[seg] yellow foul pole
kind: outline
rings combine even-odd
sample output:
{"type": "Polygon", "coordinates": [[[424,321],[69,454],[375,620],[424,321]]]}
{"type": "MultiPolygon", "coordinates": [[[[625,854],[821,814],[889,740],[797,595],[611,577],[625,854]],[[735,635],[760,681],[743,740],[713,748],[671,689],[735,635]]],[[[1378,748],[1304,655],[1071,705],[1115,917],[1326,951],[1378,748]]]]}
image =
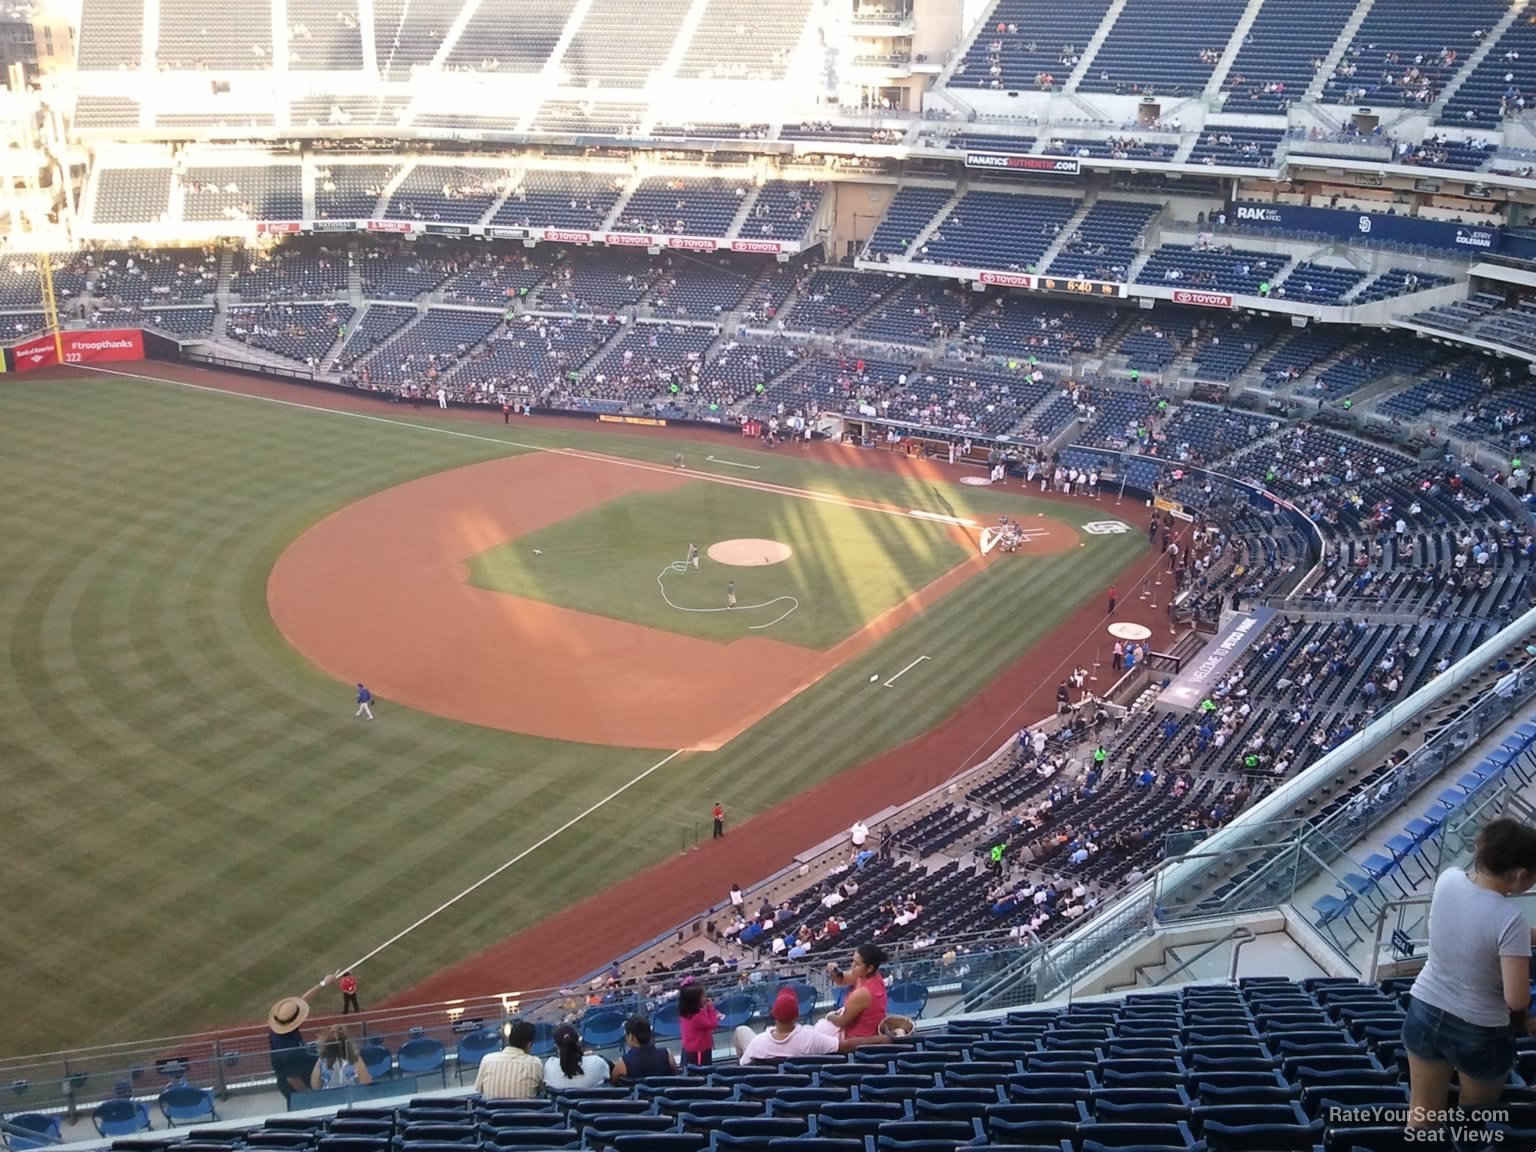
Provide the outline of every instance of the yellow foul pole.
{"type": "Polygon", "coordinates": [[[39,275],[41,291],[41,297],[47,331],[53,336],[57,363],[64,364],[64,357],[57,302],[53,280],[50,254],[45,251],[39,255],[39,275]]]}

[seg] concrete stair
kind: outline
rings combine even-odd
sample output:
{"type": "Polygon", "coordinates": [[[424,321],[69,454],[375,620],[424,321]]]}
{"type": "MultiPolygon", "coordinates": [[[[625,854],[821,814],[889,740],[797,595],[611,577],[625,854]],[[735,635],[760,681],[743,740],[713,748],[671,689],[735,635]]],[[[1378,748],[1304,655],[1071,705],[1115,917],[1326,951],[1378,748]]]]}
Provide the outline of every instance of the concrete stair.
{"type": "Polygon", "coordinates": [[[628,324],[622,324],[617,327],[613,336],[608,340],[585,362],[577,370],[580,378],[585,379],[593,370],[611,351],[615,349],[631,329],[632,325],[628,324]]]}
{"type": "Polygon", "coordinates": [[[1505,32],[1515,21],[1528,14],[1528,5],[1518,2],[1510,8],[1493,28],[1487,30],[1478,45],[1431,105],[1429,111],[1430,122],[1434,123],[1442,113],[1446,105],[1476,68],[1493,50],[1505,32]]]}
{"type": "Polygon", "coordinates": [[[1326,84],[1343,58],[1359,29],[1373,6],[1374,0],[1361,0],[1355,11],[1346,22],[1334,44],[1325,58],[1323,65],[1306,89],[1304,101],[1309,103],[1319,99],[1326,84]]]}
{"type": "Polygon", "coordinates": [[[1088,73],[1094,58],[1125,8],[1127,0],[1113,0],[1101,23],[1087,44],[1082,47],[1078,64],[1069,75],[1063,89],[1067,93],[1075,92],[1077,87],[1088,73]]]}
{"type": "Polygon", "coordinates": [[[1036,266],[1042,274],[1049,273],[1051,264],[1081,225],[1096,201],[1097,197],[1095,193],[1090,192],[1085,198],[1082,204],[1062,227],[1061,232],[1055,237],[1036,266]]]}
{"type": "Polygon", "coordinates": [[[957,206],[967,189],[967,182],[963,177],[957,185],[955,193],[945,203],[914,238],[907,251],[908,257],[914,257],[931,236],[937,231],[940,224],[957,206]]]}
{"type": "Polygon", "coordinates": [[[1250,0],[1229,38],[1225,49],[1205,87],[1204,92],[1207,97],[1218,97],[1234,63],[1243,46],[1250,31],[1265,0],[1250,0]]]}

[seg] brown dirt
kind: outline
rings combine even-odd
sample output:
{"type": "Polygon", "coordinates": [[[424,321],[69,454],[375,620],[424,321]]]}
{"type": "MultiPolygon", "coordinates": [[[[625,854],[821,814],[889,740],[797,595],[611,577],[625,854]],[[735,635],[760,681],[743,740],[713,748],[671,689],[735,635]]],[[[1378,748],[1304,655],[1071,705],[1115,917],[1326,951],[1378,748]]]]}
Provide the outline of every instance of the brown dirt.
{"type": "MultiPolygon", "coordinates": [[[[731,880],[749,884],[786,866],[796,853],[841,833],[858,814],[901,803],[939,785],[995,749],[1009,732],[1052,712],[1055,688],[1075,664],[1090,664],[1098,653],[1108,653],[1103,600],[1094,600],[1065,621],[937,727],[743,823],[729,826],[727,836],[629,877],[388,999],[384,1006],[422,1004],[502,990],[552,988],[605,966],[611,959],[691,919],[722,900],[731,880]]],[[[139,365],[142,375],[311,406],[386,416],[400,408],[381,398],[171,364],[139,365]]],[[[1162,571],[1160,556],[1146,554],[1121,570],[1103,572],[1102,592],[1117,584],[1120,602],[1114,619],[1136,621],[1153,629],[1153,648],[1171,638],[1161,596],[1167,587],[1154,589],[1150,600],[1140,598],[1162,571]]],[[[953,483],[974,470],[888,452],[821,443],[808,450],[811,456],[853,466],[907,474],[935,484],[953,483]]],[[[1123,519],[1144,535],[1148,513],[1138,500],[1120,504],[1107,496],[1101,503],[1105,518],[1123,519]]],[[[424,407],[411,418],[440,420],[455,425],[492,423],[493,413],[453,409],[442,413],[424,407]]],[[[712,433],[694,428],[640,429],[626,425],[624,432],[696,440],[712,433]]],[[[594,427],[589,419],[534,417],[538,421],[594,427]]],[[[742,451],[769,451],[732,436],[742,451]]],[[[52,375],[79,375],[71,368],[52,375]]],[[[1098,683],[1108,683],[1107,666],[1098,683]]]]}
{"type": "MultiPolygon", "coordinates": [[[[979,557],[960,563],[824,653],[757,634],[724,644],[472,586],[465,579],[465,562],[491,548],[630,492],[664,492],[692,482],[794,491],[781,486],[712,477],[586,453],[536,452],[446,471],[388,489],[342,509],[306,531],[281,555],[267,583],[269,612],[286,639],[324,671],[345,681],[365,680],[378,697],[454,720],[557,740],[665,750],[714,751],[998,559],[979,557]]],[[[1049,535],[1030,544],[1032,550],[1056,550],[1076,543],[1076,533],[1061,523],[1042,518],[1049,535]]]]}
{"type": "Polygon", "coordinates": [[[710,560],[728,566],[756,567],[772,565],[786,561],[793,555],[793,550],[780,541],[748,538],[737,538],[711,543],[705,551],[710,560]]]}

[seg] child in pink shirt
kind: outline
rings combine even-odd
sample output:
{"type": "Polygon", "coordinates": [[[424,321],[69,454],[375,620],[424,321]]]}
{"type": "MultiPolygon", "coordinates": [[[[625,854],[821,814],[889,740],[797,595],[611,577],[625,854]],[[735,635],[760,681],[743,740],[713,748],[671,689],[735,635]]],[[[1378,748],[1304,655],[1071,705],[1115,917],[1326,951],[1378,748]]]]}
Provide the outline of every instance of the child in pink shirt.
{"type": "Polygon", "coordinates": [[[678,1007],[684,1067],[712,1064],[713,1036],[721,1021],[718,1011],[700,984],[688,983],[679,992],[678,1007]]]}

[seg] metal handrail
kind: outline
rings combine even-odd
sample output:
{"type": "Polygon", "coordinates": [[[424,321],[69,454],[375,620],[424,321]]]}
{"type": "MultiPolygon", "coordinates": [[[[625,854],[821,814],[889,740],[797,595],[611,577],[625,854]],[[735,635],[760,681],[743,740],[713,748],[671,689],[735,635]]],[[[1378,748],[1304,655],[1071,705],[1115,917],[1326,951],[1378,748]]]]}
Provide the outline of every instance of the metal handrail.
{"type": "Polygon", "coordinates": [[[1382,936],[1389,914],[1395,909],[1399,911],[1409,906],[1430,904],[1432,896],[1415,896],[1391,900],[1382,906],[1375,918],[1372,935],[1372,940],[1364,982],[1374,985],[1377,981],[1382,936]]]}
{"type": "Polygon", "coordinates": [[[1233,984],[1237,983],[1240,956],[1243,949],[1258,938],[1251,930],[1243,929],[1246,934],[1235,939],[1229,959],[1227,982],[1233,984]]]}
{"type": "MultiPolygon", "coordinates": [[[[1236,941],[1240,944],[1247,944],[1257,937],[1251,929],[1244,926],[1238,926],[1208,944],[1193,956],[1183,961],[1176,967],[1150,983],[1149,987],[1158,987],[1169,982],[1209,954],[1225,944],[1236,941]]],[[[1228,981],[1233,982],[1235,978],[1237,948],[1234,948],[1233,959],[1229,960],[1228,981]]]]}

